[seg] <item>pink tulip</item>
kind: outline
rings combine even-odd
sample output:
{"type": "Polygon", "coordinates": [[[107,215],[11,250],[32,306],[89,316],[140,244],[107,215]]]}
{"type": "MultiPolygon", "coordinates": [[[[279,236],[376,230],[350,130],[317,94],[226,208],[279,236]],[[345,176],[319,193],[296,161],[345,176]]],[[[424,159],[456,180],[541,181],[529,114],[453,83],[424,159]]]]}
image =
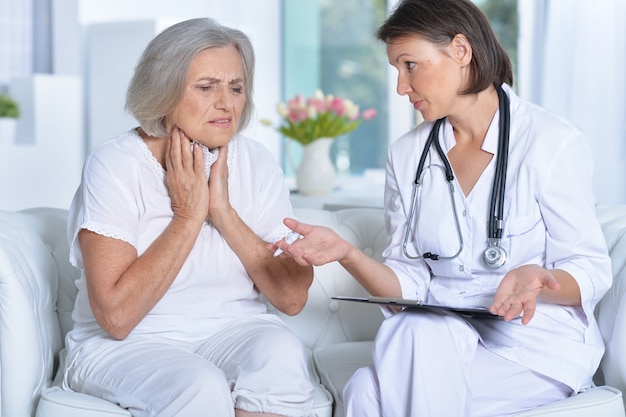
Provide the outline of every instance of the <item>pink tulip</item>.
{"type": "Polygon", "coordinates": [[[376,109],[372,108],[370,108],[363,111],[362,116],[364,120],[370,120],[374,118],[377,114],[377,113],[376,109]]]}
{"type": "Polygon", "coordinates": [[[345,112],[345,108],[344,104],[343,99],[339,97],[335,97],[332,101],[330,105],[330,110],[334,112],[339,116],[343,116],[345,112]]]}
{"type": "Polygon", "coordinates": [[[320,99],[313,97],[307,99],[307,107],[313,107],[317,113],[321,113],[325,111],[325,103],[323,99],[320,99]]]}
{"type": "Polygon", "coordinates": [[[301,94],[298,93],[296,96],[288,101],[288,105],[290,109],[301,107],[303,106],[302,98],[301,94]]]}
{"type": "Polygon", "coordinates": [[[297,123],[301,121],[306,120],[308,115],[307,112],[306,108],[300,108],[298,109],[290,109],[288,116],[288,120],[293,123],[297,123]]]}

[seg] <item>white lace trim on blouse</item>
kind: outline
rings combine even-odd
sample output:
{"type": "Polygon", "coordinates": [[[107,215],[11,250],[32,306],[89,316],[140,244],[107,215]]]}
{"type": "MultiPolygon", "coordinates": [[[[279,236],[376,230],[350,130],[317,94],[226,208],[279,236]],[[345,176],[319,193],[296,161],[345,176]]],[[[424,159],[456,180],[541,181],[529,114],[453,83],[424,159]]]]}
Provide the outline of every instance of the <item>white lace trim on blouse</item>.
{"type": "Polygon", "coordinates": [[[137,243],[130,233],[122,229],[115,227],[104,225],[100,223],[92,221],[85,221],[77,230],[85,229],[89,230],[95,233],[103,236],[117,239],[125,242],[137,248],[137,243]]]}

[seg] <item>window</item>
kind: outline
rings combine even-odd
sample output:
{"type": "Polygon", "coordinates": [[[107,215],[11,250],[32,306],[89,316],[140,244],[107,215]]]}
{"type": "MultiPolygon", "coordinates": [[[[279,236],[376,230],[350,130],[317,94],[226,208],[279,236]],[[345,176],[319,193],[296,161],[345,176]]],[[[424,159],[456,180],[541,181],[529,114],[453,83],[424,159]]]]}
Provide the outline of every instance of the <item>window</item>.
{"type": "MultiPolygon", "coordinates": [[[[388,112],[387,60],[384,45],[375,39],[374,33],[386,16],[387,8],[385,0],[318,0],[312,1],[284,0],[284,75],[284,100],[298,93],[309,96],[317,87],[328,93],[349,98],[359,105],[361,109],[373,107],[378,111],[377,117],[364,123],[356,130],[334,141],[331,151],[331,158],[335,161],[339,174],[362,175],[366,169],[381,169],[385,167],[388,142],[387,128],[388,112]]],[[[285,153],[295,153],[297,144],[291,144],[285,153]]],[[[292,168],[287,164],[285,171],[289,173],[292,168]]]]}
{"type": "MultiPolygon", "coordinates": [[[[317,87],[325,92],[350,98],[362,108],[375,107],[379,115],[372,120],[363,123],[358,129],[334,141],[330,156],[335,162],[339,174],[359,176],[370,170],[384,170],[389,143],[410,128],[417,118],[409,116],[399,134],[394,117],[405,109],[412,111],[406,99],[395,101],[395,72],[388,64],[384,45],[375,38],[374,33],[384,20],[390,7],[386,0],[308,0],[283,0],[284,35],[283,40],[284,77],[283,100],[289,99],[299,92],[305,96],[311,95],[317,87]]],[[[490,20],[497,35],[510,56],[515,70],[517,53],[517,0],[475,0],[490,20]]],[[[287,161],[298,152],[298,145],[290,141],[284,152],[287,161]]],[[[293,167],[288,162],[283,165],[287,175],[293,172],[293,167]]]]}
{"type": "Polygon", "coordinates": [[[512,62],[514,77],[514,83],[516,78],[518,39],[518,21],[517,0],[472,0],[478,5],[488,18],[495,33],[498,39],[507,52],[512,62]]]}
{"type": "Polygon", "coordinates": [[[12,78],[28,76],[34,73],[51,73],[51,59],[50,0],[0,0],[0,92],[8,90],[12,78]]]}
{"type": "Polygon", "coordinates": [[[32,36],[33,30],[32,13],[32,5],[31,1],[24,1],[16,2],[12,0],[0,0],[0,63],[0,90],[6,90],[12,78],[16,76],[29,75],[32,71],[32,55],[33,45],[32,36]]]}

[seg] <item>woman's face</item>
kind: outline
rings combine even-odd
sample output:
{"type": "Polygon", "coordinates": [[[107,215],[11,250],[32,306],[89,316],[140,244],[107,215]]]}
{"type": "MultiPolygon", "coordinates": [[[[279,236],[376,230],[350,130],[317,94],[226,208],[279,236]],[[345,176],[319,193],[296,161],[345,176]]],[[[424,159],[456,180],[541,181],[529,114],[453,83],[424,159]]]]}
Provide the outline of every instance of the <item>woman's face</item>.
{"type": "Polygon", "coordinates": [[[244,74],[242,61],[240,55],[233,46],[208,48],[198,53],[191,62],[183,94],[181,99],[174,110],[166,119],[166,127],[169,131],[175,126],[181,129],[189,138],[197,141],[210,148],[215,148],[227,144],[237,132],[238,125],[246,99],[244,84],[244,74]]]}
{"type": "Polygon", "coordinates": [[[420,111],[424,119],[428,121],[433,121],[448,115],[452,113],[458,92],[463,90],[467,75],[467,67],[459,59],[459,52],[453,41],[448,47],[442,47],[416,35],[397,38],[387,42],[387,53],[390,64],[398,70],[397,92],[401,95],[407,95],[416,110],[420,111]]]}

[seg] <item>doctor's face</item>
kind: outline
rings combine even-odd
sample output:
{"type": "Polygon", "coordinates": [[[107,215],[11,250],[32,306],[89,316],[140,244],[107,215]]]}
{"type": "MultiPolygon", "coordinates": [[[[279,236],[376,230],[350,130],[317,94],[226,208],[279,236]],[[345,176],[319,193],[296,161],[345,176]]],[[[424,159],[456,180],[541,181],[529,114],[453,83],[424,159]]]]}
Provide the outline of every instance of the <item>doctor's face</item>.
{"type": "Polygon", "coordinates": [[[448,115],[452,112],[455,98],[462,89],[466,73],[452,55],[451,46],[442,47],[416,35],[408,35],[390,40],[386,46],[389,63],[398,70],[397,91],[399,95],[406,95],[415,109],[420,112],[425,120],[433,121],[448,115]]]}
{"type": "Polygon", "coordinates": [[[246,99],[244,84],[244,74],[242,61],[240,55],[233,46],[208,48],[198,53],[192,60],[187,77],[182,97],[171,114],[167,116],[167,128],[171,129],[176,126],[183,130],[189,138],[197,141],[210,148],[226,145],[237,132],[238,125],[246,99]]]}

